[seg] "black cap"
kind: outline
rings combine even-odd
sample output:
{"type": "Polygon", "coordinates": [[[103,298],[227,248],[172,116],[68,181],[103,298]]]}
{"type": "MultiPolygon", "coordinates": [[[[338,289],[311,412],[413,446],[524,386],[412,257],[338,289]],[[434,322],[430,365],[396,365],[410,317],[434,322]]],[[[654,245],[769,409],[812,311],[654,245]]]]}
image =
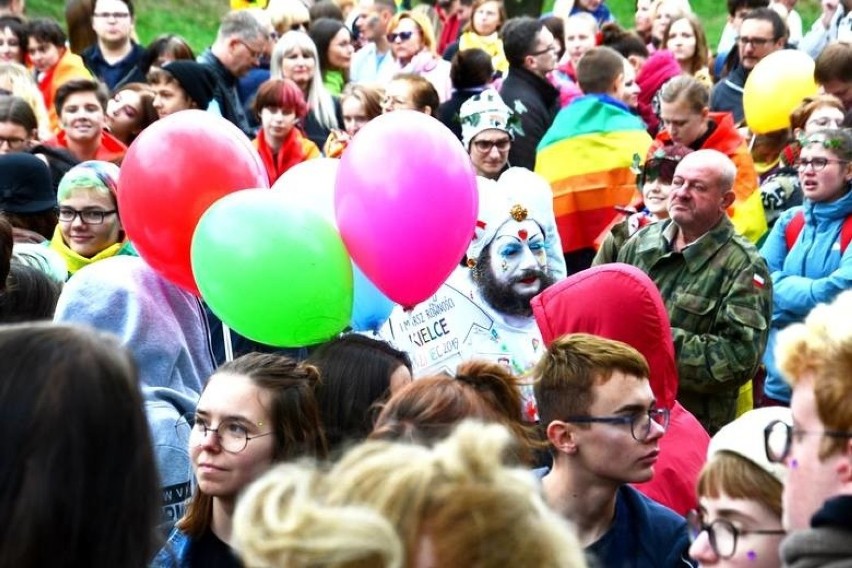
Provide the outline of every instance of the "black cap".
{"type": "Polygon", "coordinates": [[[43,212],[57,207],[56,195],[48,167],[42,160],[28,153],[13,153],[5,155],[0,155],[0,210],[16,214],[30,214],[43,212]]]}
{"type": "Polygon", "coordinates": [[[174,60],[163,65],[162,69],[171,74],[177,81],[190,98],[194,101],[200,110],[206,110],[214,96],[216,86],[213,72],[203,65],[191,60],[174,60]]]}

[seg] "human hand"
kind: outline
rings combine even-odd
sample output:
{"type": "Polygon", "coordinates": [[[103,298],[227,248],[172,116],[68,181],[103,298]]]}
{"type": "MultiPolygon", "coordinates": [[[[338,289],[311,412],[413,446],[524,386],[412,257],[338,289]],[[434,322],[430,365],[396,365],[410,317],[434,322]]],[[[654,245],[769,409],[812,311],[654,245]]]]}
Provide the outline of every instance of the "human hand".
{"type": "Polygon", "coordinates": [[[822,8],[821,22],[825,28],[828,28],[839,6],[839,0],[822,0],[821,4],[822,8]]]}

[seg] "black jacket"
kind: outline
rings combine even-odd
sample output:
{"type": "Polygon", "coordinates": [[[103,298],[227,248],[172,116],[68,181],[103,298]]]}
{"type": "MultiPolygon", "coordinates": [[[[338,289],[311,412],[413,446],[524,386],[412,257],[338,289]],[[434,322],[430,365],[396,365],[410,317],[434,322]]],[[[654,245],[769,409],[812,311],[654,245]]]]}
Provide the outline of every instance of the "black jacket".
{"type": "Polygon", "coordinates": [[[518,111],[520,106],[515,103],[519,101],[526,110],[519,115],[523,134],[516,135],[509,153],[509,163],[513,166],[525,167],[533,171],[535,165],[536,147],[554,120],[559,110],[559,91],[545,79],[523,68],[511,67],[499,93],[504,101],[511,109],[518,111]]]}

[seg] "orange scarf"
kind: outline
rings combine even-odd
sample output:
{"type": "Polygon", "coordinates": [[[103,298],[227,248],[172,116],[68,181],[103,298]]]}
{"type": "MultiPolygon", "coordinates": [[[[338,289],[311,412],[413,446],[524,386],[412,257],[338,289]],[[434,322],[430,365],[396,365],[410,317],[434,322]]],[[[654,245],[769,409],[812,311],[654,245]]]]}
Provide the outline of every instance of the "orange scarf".
{"type": "Polygon", "coordinates": [[[265,132],[261,129],[253,142],[267,170],[270,186],[287,170],[307,159],[302,140],[302,136],[297,127],[293,127],[283,142],[281,147],[276,155],[265,139],[265,132]]]}

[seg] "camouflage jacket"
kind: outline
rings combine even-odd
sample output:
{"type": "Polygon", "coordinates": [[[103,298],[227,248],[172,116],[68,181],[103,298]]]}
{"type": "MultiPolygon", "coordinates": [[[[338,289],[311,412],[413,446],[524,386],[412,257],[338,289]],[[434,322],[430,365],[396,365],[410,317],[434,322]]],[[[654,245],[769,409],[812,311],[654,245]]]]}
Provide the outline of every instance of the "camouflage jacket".
{"type": "Polygon", "coordinates": [[[765,263],[754,246],[746,239],[736,233],[729,219],[725,217],[713,229],[681,252],[675,252],[671,247],[678,228],[670,221],[656,223],[642,230],[623,246],[618,255],[618,261],[634,265],[646,272],[659,288],[670,318],[677,357],[680,402],[698,418],[711,434],[734,419],[739,388],[755,375],[766,345],[772,310],[771,280],[765,263]]]}

